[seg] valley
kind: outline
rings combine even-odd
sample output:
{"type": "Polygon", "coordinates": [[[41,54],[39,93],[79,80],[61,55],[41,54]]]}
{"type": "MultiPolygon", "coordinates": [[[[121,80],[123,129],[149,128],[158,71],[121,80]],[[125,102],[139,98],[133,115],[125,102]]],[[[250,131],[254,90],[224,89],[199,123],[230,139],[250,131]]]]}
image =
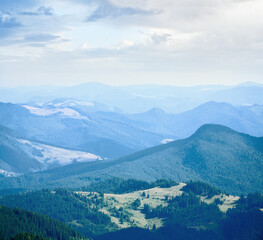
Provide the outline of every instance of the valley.
{"type": "Polygon", "coordinates": [[[0,0],[0,240],[263,240],[263,4],[263,0],[66,0],[0,0]]]}
{"type": "Polygon", "coordinates": [[[78,96],[65,97],[63,92],[61,96],[16,103],[0,103],[0,218],[9,220],[0,222],[0,238],[7,240],[30,238],[36,240],[56,239],[65,240],[96,240],[119,239],[168,240],[172,239],[185,240],[208,240],[259,239],[263,232],[262,198],[263,174],[263,106],[250,101],[235,101],[228,93],[233,92],[238,96],[245,91],[248,95],[253,93],[257,102],[262,86],[248,85],[232,87],[214,87],[207,90],[203,88],[170,89],[171,97],[180,90],[190,95],[195,91],[205,92],[203,98],[195,102],[195,96],[180,110],[179,105],[183,106],[185,102],[177,98],[178,110],[171,110],[175,105],[163,107],[167,100],[161,98],[163,93],[170,93],[165,86],[157,95],[155,87],[151,88],[142,95],[144,88],[136,87],[112,89],[104,86],[89,99],[78,96]],[[128,103],[126,112],[121,105],[107,98],[113,94],[117,95],[115,100],[126,99],[128,103]],[[154,101],[150,103],[148,94],[153,94],[160,100],[160,106],[154,101]],[[212,101],[217,97],[210,97],[212,93],[227,101],[223,102],[212,101]],[[141,113],[135,106],[139,103],[144,104],[141,113]],[[12,228],[15,222],[20,222],[17,226],[12,228]]]}
{"type": "Polygon", "coordinates": [[[22,139],[16,136],[8,130],[2,127],[0,130],[0,175],[8,177],[17,176],[25,173],[36,172],[54,168],[74,163],[75,162],[85,162],[102,160],[101,157],[94,154],[85,152],[61,148],[48,145],[37,142],[30,141],[22,139]]]}

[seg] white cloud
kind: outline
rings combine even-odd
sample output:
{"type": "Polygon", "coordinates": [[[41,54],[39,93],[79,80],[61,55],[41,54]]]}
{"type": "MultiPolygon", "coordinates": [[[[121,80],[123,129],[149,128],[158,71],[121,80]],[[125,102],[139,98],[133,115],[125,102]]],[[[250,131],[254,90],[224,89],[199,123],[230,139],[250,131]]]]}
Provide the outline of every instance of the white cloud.
{"type": "MultiPolygon", "coordinates": [[[[12,5],[12,12],[2,14],[2,24],[8,20],[12,19],[13,23],[20,23],[21,27],[15,26],[4,33],[4,37],[0,41],[0,61],[9,62],[6,69],[14,68],[20,71],[19,76],[25,75],[33,79],[43,79],[43,74],[48,78],[47,72],[52,72],[53,76],[59,78],[76,79],[76,69],[84,76],[77,74],[81,82],[96,71],[100,71],[100,81],[106,81],[115,78],[119,71],[145,76],[144,72],[170,72],[169,79],[173,76],[182,76],[177,72],[186,71],[195,78],[195,74],[200,71],[207,72],[207,82],[216,71],[221,71],[223,76],[243,75],[259,79],[262,74],[263,24],[263,1],[259,0],[240,1],[234,0],[105,0],[71,0],[41,1],[30,1],[24,6],[20,5],[17,9],[12,5]],[[32,65],[32,60],[39,70],[39,74],[27,71],[32,65]],[[92,14],[98,21],[88,22],[84,21],[92,14]],[[57,73],[55,67],[59,63],[58,71],[64,68],[64,72],[57,73]],[[18,15],[22,12],[37,13],[33,14],[18,15]],[[16,63],[21,61],[21,67],[16,63]],[[97,11],[97,17],[93,14],[97,11]]],[[[4,73],[5,81],[10,83],[13,74],[4,73]]],[[[11,9],[9,5],[5,5],[6,9],[11,9]]]]}

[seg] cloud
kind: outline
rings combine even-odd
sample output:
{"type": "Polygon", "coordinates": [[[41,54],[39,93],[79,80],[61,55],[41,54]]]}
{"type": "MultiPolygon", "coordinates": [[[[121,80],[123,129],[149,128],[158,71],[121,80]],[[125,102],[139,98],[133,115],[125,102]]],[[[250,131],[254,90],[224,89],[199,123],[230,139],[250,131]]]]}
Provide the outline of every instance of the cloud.
{"type": "Polygon", "coordinates": [[[36,16],[52,16],[53,14],[52,8],[50,7],[40,6],[42,7],[40,7],[35,11],[25,11],[20,13],[21,15],[36,16]]]}
{"type": "MultiPolygon", "coordinates": [[[[118,75],[119,66],[132,72],[141,71],[168,71],[172,73],[186,70],[193,79],[195,78],[194,72],[200,68],[211,72],[218,69],[227,69],[231,72],[248,71],[257,73],[258,78],[262,76],[263,63],[262,59],[263,43],[263,0],[136,0],[0,0],[0,44],[1,57],[6,61],[15,59],[21,63],[27,63],[29,70],[32,65],[28,58],[37,58],[41,67],[43,58],[52,69],[58,55],[61,66],[67,66],[67,61],[74,64],[83,63],[79,69],[83,74],[80,78],[89,75],[86,65],[99,66],[97,70],[101,73],[113,61],[117,66],[114,74],[118,75]],[[104,63],[103,67],[96,61],[104,63]]],[[[10,64],[10,69],[16,68],[17,64],[10,64]]],[[[74,73],[66,75],[75,79],[74,73]]],[[[44,71],[39,73],[40,78],[44,71]]]]}
{"type": "Polygon", "coordinates": [[[153,42],[158,45],[159,44],[164,43],[162,42],[167,42],[167,41],[172,35],[168,33],[163,33],[161,34],[155,33],[150,36],[152,41],[153,42]]]}
{"type": "Polygon", "coordinates": [[[43,34],[30,34],[25,36],[24,39],[25,41],[30,42],[40,43],[47,42],[59,39],[60,37],[55,35],[49,34],[45,34],[41,33],[43,34]]]}
{"type": "Polygon", "coordinates": [[[0,12],[0,28],[14,28],[22,26],[22,24],[18,22],[16,18],[11,16],[10,14],[6,13],[7,14],[3,13],[0,12]]]}
{"type": "Polygon", "coordinates": [[[0,12],[0,39],[4,38],[16,32],[16,29],[23,26],[16,18],[12,16],[8,13],[4,13],[0,12]]]}
{"type": "Polygon", "coordinates": [[[147,32],[143,32],[140,34],[144,37],[139,41],[135,41],[125,40],[117,44],[114,44],[107,47],[94,47],[84,44],[80,49],[82,54],[83,54],[88,58],[100,58],[131,59],[135,60],[140,58],[149,61],[154,61],[154,58],[158,59],[161,57],[162,59],[174,57],[181,56],[185,53],[186,55],[199,49],[202,50],[207,43],[206,34],[201,32],[189,33],[178,32],[159,29],[155,29],[154,31],[147,32]]]}
{"type": "Polygon", "coordinates": [[[108,18],[117,18],[122,16],[141,15],[151,15],[159,13],[158,11],[150,10],[146,10],[138,8],[130,7],[123,7],[113,4],[113,3],[106,0],[99,2],[99,5],[94,12],[92,12],[90,16],[87,17],[86,21],[89,22],[93,22],[97,21],[101,19],[108,18]]]}

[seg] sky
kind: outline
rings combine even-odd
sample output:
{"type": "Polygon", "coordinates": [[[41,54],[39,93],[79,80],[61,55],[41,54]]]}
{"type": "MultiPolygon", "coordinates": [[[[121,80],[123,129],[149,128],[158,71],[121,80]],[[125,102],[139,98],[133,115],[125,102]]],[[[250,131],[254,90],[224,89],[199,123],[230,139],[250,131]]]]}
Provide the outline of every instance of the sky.
{"type": "Polygon", "coordinates": [[[24,85],[74,85],[86,82],[100,82],[113,85],[148,84],[168,84],[182,86],[186,86],[210,84],[237,84],[247,81],[263,83],[263,0],[257,0],[86,0],[0,0],[0,86],[14,87],[24,85]]]}

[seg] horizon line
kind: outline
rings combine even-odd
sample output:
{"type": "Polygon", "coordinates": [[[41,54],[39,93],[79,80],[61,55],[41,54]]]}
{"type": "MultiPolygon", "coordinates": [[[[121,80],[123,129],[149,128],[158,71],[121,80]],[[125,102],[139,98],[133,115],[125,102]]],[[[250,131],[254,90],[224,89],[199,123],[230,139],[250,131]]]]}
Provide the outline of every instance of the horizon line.
{"type": "Polygon", "coordinates": [[[170,84],[152,83],[132,84],[118,84],[120,85],[114,84],[110,84],[98,81],[90,81],[86,82],[70,85],[60,85],[62,84],[56,85],[45,84],[41,85],[27,85],[7,86],[1,86],[0,84],[0,88],[14,89],[17,88],[39,88],[43,87],[44,88],[51,87],[56,88],[63,87],[67,88],[80,86],[82,85],[95,84],[107,86],[112,87],[125,87],[144,86],[161,86],[174,87],[183,88],[200,87],[219,86],[225,87],[238,86],[244,86],[259,85],[263,86],[263,83],[261,83],[254,81],[245,81],[240,83],[234,84],[233,83],[227,84],[222,84],[218,83],[214,84],[202,84],[186,85],[170,84]]]}

